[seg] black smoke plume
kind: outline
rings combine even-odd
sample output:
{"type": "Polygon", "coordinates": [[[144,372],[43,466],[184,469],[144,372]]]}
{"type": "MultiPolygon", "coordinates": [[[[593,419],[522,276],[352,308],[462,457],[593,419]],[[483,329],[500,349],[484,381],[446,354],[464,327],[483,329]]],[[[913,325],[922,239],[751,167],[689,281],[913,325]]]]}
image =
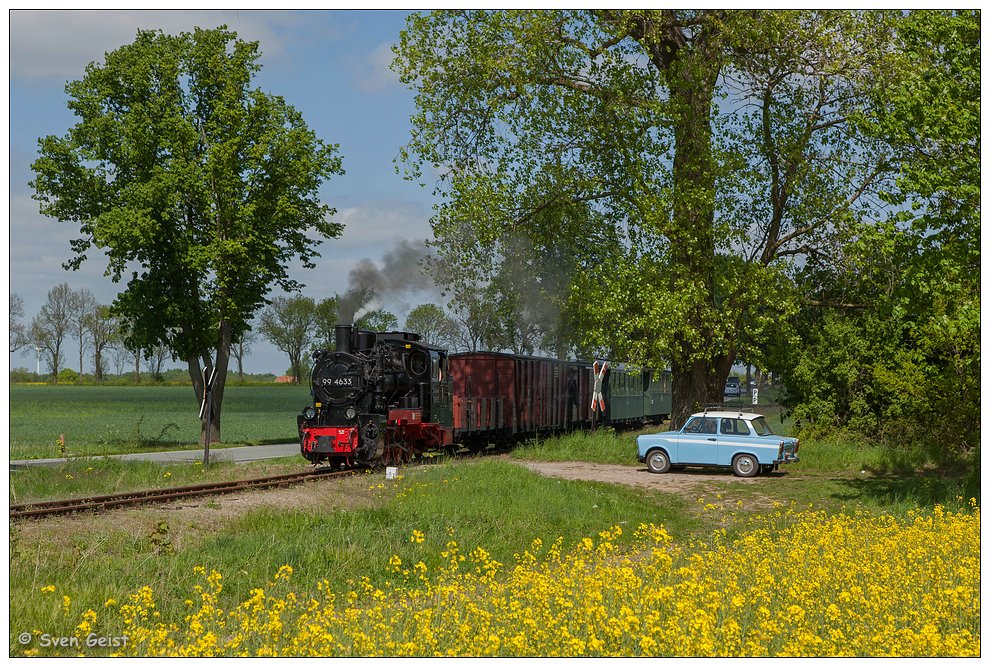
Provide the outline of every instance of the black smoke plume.
{"type": "Polygon", "coordinates": [[[340,298],[338,304],[338,322],[342,324],[351,324],[365,314],[382,307],[381,299],[406,292],[435,288],[433,281],[423,269],[423,261],[430,253],[425,241],[420,240],[414,241],[399,239],[393,247],[383,255],[379,265],[367,258],[361,260],[350,272],[348,278],[348,289],[340,298]]]}

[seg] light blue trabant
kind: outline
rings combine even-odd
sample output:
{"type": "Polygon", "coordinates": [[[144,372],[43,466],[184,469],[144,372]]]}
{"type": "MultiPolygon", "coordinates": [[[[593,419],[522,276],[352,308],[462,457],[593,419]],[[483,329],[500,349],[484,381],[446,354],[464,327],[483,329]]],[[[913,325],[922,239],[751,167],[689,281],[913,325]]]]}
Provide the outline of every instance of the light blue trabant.
{"type": "Polygon", "coordinates": [[[742,477],[754,477],[761,471],[776,470],[779,464],[797,462],[799,441],[794,438],[774,435],[762,415],[737,411],[707,411],[691,415],[682,430],[638,436],[638,461],[646,463],[648,470],[654,473],[666,473],[674,466],[706,466],[731,467],[735,475],[742,477]]]}

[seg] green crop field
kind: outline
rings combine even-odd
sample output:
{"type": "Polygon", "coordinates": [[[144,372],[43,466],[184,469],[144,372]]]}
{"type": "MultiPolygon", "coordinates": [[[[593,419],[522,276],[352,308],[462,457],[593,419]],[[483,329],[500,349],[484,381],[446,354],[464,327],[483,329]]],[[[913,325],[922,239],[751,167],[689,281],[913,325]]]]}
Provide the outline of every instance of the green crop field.
{"type": "MultiPolygon", "coordinates": [[[[60,455],[59,436],[64,433],[67,455],[72,456],[112,454],[198,447],[199,434],[198,407],[191,386],[89,386],[10,385],[10,459],[56,457],[60,455]]],[[[309,401],[308,386],[227,386],[223,404],[221,437],[224,445],[244,445],[295,441],[297,437],[295,417],[309,401]]]]}

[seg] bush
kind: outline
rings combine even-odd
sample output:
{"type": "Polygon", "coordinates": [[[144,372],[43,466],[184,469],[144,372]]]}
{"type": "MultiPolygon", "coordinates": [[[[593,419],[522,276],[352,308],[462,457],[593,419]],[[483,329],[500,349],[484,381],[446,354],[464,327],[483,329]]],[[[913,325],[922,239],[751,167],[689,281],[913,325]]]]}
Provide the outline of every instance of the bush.
{"type": "Polygon", "coordinates": [[[78,382],[79,378],[79,374],[71,368],[63,368],[58,375],[58,382],[64,384],[72,384],[78,382]]]}

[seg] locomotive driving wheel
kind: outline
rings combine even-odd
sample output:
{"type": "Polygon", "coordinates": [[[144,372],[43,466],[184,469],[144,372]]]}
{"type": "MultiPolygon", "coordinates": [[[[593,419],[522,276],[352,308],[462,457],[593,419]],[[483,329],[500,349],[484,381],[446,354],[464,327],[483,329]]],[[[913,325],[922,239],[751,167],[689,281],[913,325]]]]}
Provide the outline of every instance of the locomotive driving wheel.
{"type": "Polygon", "coordinates": [[[401,465],[410,462],[412,458],[412,446],[402,438],[396,430],[390,431],[386,440],[383,456],[383,461],[386,466],[393,465],[401,465]]]}

